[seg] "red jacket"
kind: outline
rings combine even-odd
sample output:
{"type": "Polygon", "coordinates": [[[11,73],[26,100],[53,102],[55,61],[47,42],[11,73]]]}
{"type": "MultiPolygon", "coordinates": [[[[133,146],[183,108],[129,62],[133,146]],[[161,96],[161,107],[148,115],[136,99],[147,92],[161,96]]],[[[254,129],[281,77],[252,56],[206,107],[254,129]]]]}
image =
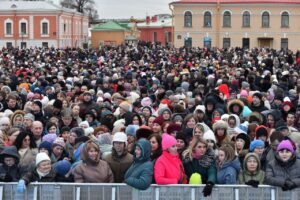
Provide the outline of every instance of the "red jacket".
{"type": "Polygon", "coordinates": [[[185,175],[183,166],[181,161],[178,156],[179,155],[173,155],[169,153],[165,150],[162,155],[156,160],[154,168],[154,174],[155,180],[157,184],[178,184],[181,179],[181,183],[186,183],[185,175]]]}

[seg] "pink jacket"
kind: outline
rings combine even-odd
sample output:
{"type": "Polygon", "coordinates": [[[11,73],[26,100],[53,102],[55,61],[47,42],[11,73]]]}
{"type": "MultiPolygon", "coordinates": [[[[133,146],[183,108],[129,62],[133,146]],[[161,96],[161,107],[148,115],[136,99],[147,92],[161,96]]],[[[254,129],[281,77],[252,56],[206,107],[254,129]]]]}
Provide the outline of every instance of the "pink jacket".
{"type": "Polygon", "coordinates": [[[165,150],[162,155],[156,160],[154,168],[154,174],[155,180],[157,184],[178,184],[181,179],[183,184],[187,182],[184,178],[184,169],[182,165],[181,161],[178,156],[179,155],[173,155],[169,153],[165,150]]]}

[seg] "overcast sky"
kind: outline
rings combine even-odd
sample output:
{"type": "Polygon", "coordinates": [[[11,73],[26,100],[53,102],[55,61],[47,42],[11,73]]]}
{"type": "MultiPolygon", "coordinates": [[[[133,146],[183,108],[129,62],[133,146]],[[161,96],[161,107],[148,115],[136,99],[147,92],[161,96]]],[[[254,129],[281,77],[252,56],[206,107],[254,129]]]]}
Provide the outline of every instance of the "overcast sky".
{"type": "Polygon", "coordinates": [[[145,18],[146,14],[151,15],[151,16],[155,14],[171,14],[171,12],[168,5],[169,3],[175,1],[173,0],[95,0],[97,8],[98,8],[99,17],[100,19],[107,18],[111,19],[114,18],[118,19],[119,18],[129,18],[132,16],[135,18],[145,18]]]}

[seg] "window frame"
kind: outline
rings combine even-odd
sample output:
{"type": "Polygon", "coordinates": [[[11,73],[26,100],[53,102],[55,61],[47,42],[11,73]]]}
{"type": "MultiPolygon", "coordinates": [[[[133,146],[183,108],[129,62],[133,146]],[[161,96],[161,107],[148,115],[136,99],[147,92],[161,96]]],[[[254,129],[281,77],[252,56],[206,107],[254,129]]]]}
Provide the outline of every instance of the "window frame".
{"type": "Polygon", "coordinates": [[[270,26],[270,13],[266,11],[265,10],[262,14],[262,27],[265,28],[269,28],[270,26]],[[267,20],[267,24],[266,21],[265,20],[267,20]],[[265,19],[266,18],[268,19],[265,19]]]}
{"type": "Polygon", "coordinates": [[[191,27],[192,27],[192,21],[193,15],[191,11],[185,11],[184,16],[184,27],[188,28],[191,27]],[[189,23],[190,21],[190,25],[189,23]]]}
{"type": "Polygon", "coordinates": [[[208,11],[205,11],[204,16],[203,14],[204,20],[204,27],[212,27],[212,13],[208,11]]]}
{"type": "Polygon", "coordinates": [[[231,13],[229,11],[225,11],[223,14],[223,27],[231,27],[231,13]]]}
{"type": "Polygon", "coordinates": [[[251,15],[249,11],[245,11],[243,12],[242,21],[242,27],[250,27],[251,21],[251,15]],[[248,16],[248,20],[247,18],[248,16]]]}

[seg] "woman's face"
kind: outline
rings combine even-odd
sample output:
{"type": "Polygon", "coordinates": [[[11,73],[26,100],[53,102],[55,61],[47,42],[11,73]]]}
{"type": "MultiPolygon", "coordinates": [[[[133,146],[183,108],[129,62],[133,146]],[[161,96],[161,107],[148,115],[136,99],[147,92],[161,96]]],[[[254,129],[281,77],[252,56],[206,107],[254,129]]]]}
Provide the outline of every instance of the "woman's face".
{"type": "Polygon", "coordinates": [[[149,117],[151,113],[149,109],[148,108],[144,108],[143,110],[143,114],[147,117],[149,117]]]}
{"type": "Polygon", "coordinates": [[[181,139],[177,139],[177,144],[176,145],[178,150],[183,150],[185,148],[185,144],[183,140],[181,139]]]}
{"type": "Polygon", "coordinates": [[[77,134],[73,132],[71,132],[70,134],[69,141],[71,145],[72,143],[72,146],[75,142],[76,137],[77,139],[77,134]]]}
{"type": "Polygon", "coordinates": [[[201,138],[202,138],[204,133],[203,132],[200,128],[196,127],[194,131],[194,136],[201,138]]]}
{"type": "Polygon", "coordinates": [[[235,119],[231,119],[233,118],[229,119],[228,124],[230,128],[235,128],[236,124],[236,123],[235,119]]]}
{"type": "Polygon", "coordinates": [[[48,129],[48,133],[51,134],[56,134],[57,129],[56,126],[52,126],[48,129]]]}
{"type": "Polygon", "coordinates": [[[289,151],[285,149],[284,149],[280,151],[279,152],[279,156],[283,162],[287,162],[292,157],[292,153],[289,151]]]}
{"type": "Polygon", "coordinates": [[[258,164],[257,160],[253,157],[251,157],[247,160],[246,164],[247,170],[251,172],[255,172],[257,170],[258,164]]]}
{"type": "Polygon", "coordinates": [[[63,108],[68,108],[68,102],[65,100],[64,99],[62,104],[63,108]]]}
{"type": "Polygon", "coordinates": [[[88,155],[90,159],[95,161],[96,160],[98,159],[98,154],[99,154],[98,150],[97,152],[95,148],[91,148],[88,152],[88,155]]]}
{"type": "Polygon", "coordinates": [[[173,155],[177,155],[178,154],[177,149],[177,147],[178,146],[175,145],[171,146],[169,149],[168,147],[168,152],[173,155]]]}
{"type": "Polygon", "coordinates": [[[219,129],[221,128],[217,129],[217,136],[221,137],[224,136],[225,132],[225,130],[223,129],[219,129]]]}
{"type": "Polygon", "coordinates": [[[45,161],[40,162],[38,166],[38,170],[43,173],[47,173],[50,172],[51,168],[51,161],[47,160],[45,161]]]}
{"type": "Polygon", "coordinates": [[[17,116],[14,120],[14,125],[21,124],[23,123],[23,118],[21,116],[17,116]]]}
{"type": "Polygon", "coordinates": [[[22,144],[22,148],[29,148],[30,144],[30,137],[27,135],[23,140],[22,144]]]}
{"type": "Polygon", "coordinates": [[[164,111],[162,117],[163,115],[163,117],[165,121],[169,120],[171,116],[169,112],[168,111],[164,111]]]}
{"type": "Polygon", "coordinates": [[[148,125],[151,129],[153,126],[153,122],[155,119],[155,117],[150,117],[148,120],[148,125]]]}
{"type": "Polygon", "coordinates": [[[142,152],[139,146],[136,146],[135,150],[135,154],[136,158],[139,158],[140,157],[142,152]]]}
{"type": "Polygon", "coordinates": [[[60,157],[61,156],[63,151],[63,147],[62,146],[56,145],[57,146],[53,147],[52,152],[53,150],[53,154],[57,157],[60,157]]]}
{"type": "Polygon", "coordinates": [[[136,116],[134,116],[132,122],[133,125],[139,125],[137,126],[141,125],[139,123],[139,118],[136,116]]]}
{"type": "Polygon", "coordinates": [[[193,117],[191,118],[187,121],[187,127],[190,128],[194,128],[196,124],[196,122],[194,118],[193,117]]]}
{"type": "Polygon", "coordinates": [[[161,126],[159,124],[155,123],[154,123],[152,127],[152,131],[155,133],[157,133],[161,132],[161,126]]]}
{"type": "Polygon", "coordinates": [[[205,155],[206,151],[207,151],[207,147],[206,144],[200,142],[195,146],[194,151],[194,153],[197,155],[201,156],[205,155]]]}
{"type": "Polygon", "coordinates": [[[274,127],[275,123],[274,117],[272,115],[268,115],[267,120],[267,124],[268,122],[269,127],[272,127],[270,128],[274,127]]]}
{"type": "Polygon", "coordinates": [[[219,150],[218,153],[218,158],[219,162],[223,163],[225,160],[225,155],[226,155],[224,151],[223,150],[219,150]]]}
{"type": "Polygon", "coordinates": [[[159,145],[155,137],[152,137],[150,140],[151,146],[151,150],[152,152],[157,150],[159,146],[159,145]]]}
{"type": "Polygon", "coordinates": [[[236,140],[236,146],[237,150],[242,150],[245,144],[245,141],[239,138],[236,140]]]}

